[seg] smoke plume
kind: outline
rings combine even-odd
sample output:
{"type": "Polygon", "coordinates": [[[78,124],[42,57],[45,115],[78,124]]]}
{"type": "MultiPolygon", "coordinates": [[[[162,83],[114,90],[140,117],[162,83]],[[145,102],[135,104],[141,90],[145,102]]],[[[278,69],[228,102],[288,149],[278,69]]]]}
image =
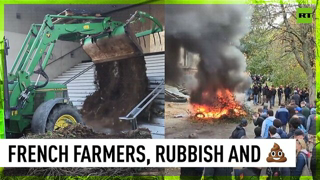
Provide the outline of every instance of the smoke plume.
{"type": "Polygon", "coordinates": [[[246,67],[245,57],[238,48],[240,44],[239,40],[249,31],[250,23],[250,7],[246,5],[168,5],[166,8],[166,83],[178,82],[181,75],[181,71],[179,67],[179,50],[181,47],[185,49],[189,52],[199,54],[200,60],[196,77],[198,81],[198,88],[191,93],[191,101],[199,103],[203,103],[202,96],[203,91],[213,93],[220,89],[227,89],[233,92],[242,92],[250,86],[251,80],[244,72],[246,67]]]}

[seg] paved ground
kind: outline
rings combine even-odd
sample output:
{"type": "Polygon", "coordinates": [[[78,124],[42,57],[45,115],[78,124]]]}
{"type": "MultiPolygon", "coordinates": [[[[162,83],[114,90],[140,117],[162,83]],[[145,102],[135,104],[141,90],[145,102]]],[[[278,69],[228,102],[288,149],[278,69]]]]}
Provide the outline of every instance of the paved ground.
{"type": "MultiPolygon", "coordinates": [[[[214,121],[206,122],[193,120],[190,116],[190,112],[189,110],[190,106],[189,103],[178,103],[166,102],[165,107],[165,118],[166,134],[166,138],[186,138],[192,133],[196,133],[200,139],[204,139],[208,138],[213,139],[228,139],[232,132],[238,124],[233,122],[223,121],[224,122],[218,121],[214,121]],[[178,115],[183,117],[174,117],[178,115]]],[[[254,130],[255,126],[251,120],[246,128],[246,131],[248,138],[254,138],[254,130]]],[[[166,175],[180,175],[180,168],[166,168],[166,175]]],[[[252,101],[248,102],[245,102],[255,113],[257,110],[262,105],[255,106],[252,101]]],[[[244,96],[240,96],[240,101],[244,102],[244,96]]],[[[275,112],[278,108],[277,105],[273,109],[275,112]]],[[[277,99],[275,104],[278,103],[277,99]]]]}

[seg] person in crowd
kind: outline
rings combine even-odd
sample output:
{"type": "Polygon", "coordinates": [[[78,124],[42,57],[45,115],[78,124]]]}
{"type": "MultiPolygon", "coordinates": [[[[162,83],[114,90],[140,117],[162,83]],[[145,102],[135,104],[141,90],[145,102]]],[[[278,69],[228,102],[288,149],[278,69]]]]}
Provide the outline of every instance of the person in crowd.
{"type": "Polygon", "coordinates": [[[291,99],[293,99],[294,100],[296,105],[299,106],[300,100],[300,94],[299,96],[297,89],[296,91],[295,89],[294,94],[291,99]]]}
{"type": "Polygon", "coordinates": [[[301,102],[305,100],[305,91],[304,90],[300,90],[299,93],[300,97],[300,101],[299,104],[301,104],[301,102]]]}
{"type": "Polygon", "coordinates": [[[308,105],[310,103],[309,96],[309,92],[308,88],[305,88],[305,101],[308,105]]]}
{"type": "Polygon", "coordinates": [[[255,135],[255,139],[262,139],[261,134],[261,127],[256,127],[254,130],[255,135]]]}
{"type": "Polygon", "coordinates": [[[308,132],[308,136],[309,144],[313,146],[315,143],[315,141],[313,141],[317,138],[315,138],[317,133],[316,128],[316,109],[314,108],[312,108],[310,112],[311,112],[311,113],[307,120],[307,129],[306,129],[308,132]]]}
{"type": "Polygon", "coordinates": [[[299,180],[303,172],[304,166],[308,166],[308,153],[306,149],[306,145],[304,140],[302,139],[296,139],[296,167],[294,167],[290,168],[290,174],[294,180],[299,180]]]}
{"type": "Polygon", "coordinates": [[[295,110],[295,115],[297,115],[298,116],[300,120],[302,125],[303,125],[304,129],[308,129],[306,128],[307,124],[307,119],[306,118],[302,113],[302,108],[298,107],[296,107],[295,110]]]}
{"type": "Polygon", "coordinates": [[[320,167],[319,169],[320,165],[320,132],[318,132],[316,136],[316,143],[312,150],[312,154],[311,158],[310,167],[312,174],[314,180],[316,180],[320,179],[320,167]]]}
{"type": "Polygon", "coordinates": [[[267,138],[268,137],[269,127],[273,125],[274,118],[275,120],[274,114],[272,110],[268,110],[267,115],[268,113],[268,116],[263,122],[261,129],[261,135],[263,138],[267,138]]]}
{"type": "Polygon", "coordinates": [[[301,112],[307,119],[309,117],[310,113],[310,109],[306,106],[306,102],[304,101],[303,100],[300,104],[301,108],[302,108],[302,112],[301,112]]]}
{"type": "Polygon", "coordinates": [[[267,113],[264,113],[262,108],[259,108],[258,111],[258,113],[254,115],[253,116],[253,120],[254,120],[253,122],[255,126],[261,127],[263,122],[266,117],[267,119],[267,113]]]}
{"type": "Polygon", "coordinates": [[[289,132],[287,136],[287,138],[293,138],[295,130],[298,129],[301,124],[301,122],[298,116],[294,116],[290,119],[289,124],[289,132]]]}
{"type": "Polygon", "coordinates": [[[276,94],[277,92],[275,87],[274,86],[274,85],[271,86],[271,90],[270,105],[270,109],[272,109],[273,108],[275,104],[275,100],[276,94]]]}
{"type": "Polygon", "coordinates": [[[246,127],[248,123],[246,119],[242,119],[241,122],[235,129],[232,133],[230,137],[232,139],[240,139],[244,136],[246,136],[246,132],[245,127],[246,127]]]}
{"type": "Polygon", "coordinates": [[[261,98],[262,100],[261,96],[262,90],[262,86],[260,82],[258,85],[258,91],[259,89],[258,94],[258,103],[261,104],[262,103],[261,98]]]}
{"type": "Polygon", "coordinates": [[[306,133],[301,129],[299,128],[295,130],[294,133],[293,137],[290,139],[294,138],[292,139],[303,139],[305,142],[307,147],[308,138],[307,137],[307,133],[306,133]]]}
{"type": "Polygon", "coordinates": [[[316,135],[317,131],[316,130],[316,108],[312,108],[310,111],[311,114],[309,116],[307,120],[307,130],[309,134],[316,135]]]}
{"type": "MultiPolygon", "coordinates": [[[[203,180],[232,180],[232,176],[233,168],[229,167],[215,168],[210,167],[206,167],[204,171],[204,176],[203,180]]],[[[192,180],[194,179],[189,179],[192,180]]]]}
{"type": "MultiPolygon", "coordinates": [[[[202,167],[184,167],[180,168],[180,179],[183,180],[201,180],[203,174],[204,168],[202,167]]],[[[193,133],[188,136],[189,139],[198,139],[198,135],[195,133],[193,133]]]]}
{"type": "Polygon", "coordinates": [[[300,129],[296,129],[294,132],[294,134],[293,138],[296,139],[304,139],[305,137],[305,136],[304,132],[300,129]]]}
{"type": "Polygon", "coordinates": [[[254,125],[261,128],[264,120],[265,120],[265,118],[260,116],[259,117],[258,116],[254,122],[254,125]]]}
{"type": "Polygon", "coordinates": [[[273,126],[277,128],[277,133],[280,135],[281,139],[287,139],[287,133],[283,130],[282,121],[279,119],[275,119],[273,123],[273,126]]]}
{"type": "Polygon", "coordinates": [[[258,99],[259,89],[257,85],[255,84],[253,88],[253,93],[254,99],[253,103],[254,105],[258,105],[258,99]]]}
{"type": "Polygon", "coordinates": [[[263,104],[268,103],[267,98],[267,96],[269,89],[267,85],[267,83],[263,89],[263,101],[262,105],[265,105],[263,104]]]}
{"type": "Polygon", "coordinates": [[[258,108],[258,113],[259,117],[263,117],[264,119],[267,118],[267,113],[268,109],[267,106],[264,106],[262,110],[262,108],[258,108]]]}
{"type": "Polygon", "coordinates": [[[277,91],[278,97],[278,104],[280,107],[282,98],[283,91],[283,87],[281,84],[277,91]]]}
{"type": "Polygon", "coordinates": [[[284,91],[285,97],[285,103],[288,104],[289,102],[291,91],[291,87],[290,89],[289,85],[287,85],[284,91]]]}
{"type": "Polygon", "coordinates": [[[267,116],[268,106],[266,103],[264,106],[263,104],[263,111],[266,115],[264,116],[267,116]]]}
{"type": "Polygon", "coordinates": [[[272,104],[271,100],[272,94],[272,89],[270,86],[267,90],[267,96],[266,94],[267,102],[268,104],[269,102],[269,106],[271,110],[272,104]]]}
{"type": "Polygon", "coordinates": [[[280,106],[280,107],[276,112],[275,118],[280,119],[282,123],[282,128],[286,133],[286,127],[289,120],[290,114],[289,116],[289,112],[286,108],[284,103],[283,102],[280,106]]]}
{"type": "Polygon", "coordinates": [[[295,104],[295,100],[291,100],[289,106],[288,104],[287,109],[289,113],[289,119],[291,119],[294,114],[295,116],[295,108],[298,106],[295,104]]]}
{"type": "Polygon", "coordinates": [[[269,128],[269,133],[268,131],[269,135],[268,138],[271,139],[281,139],[280,135],[277,133],[277,128],[275,126],[271,125],[269,128]]]}

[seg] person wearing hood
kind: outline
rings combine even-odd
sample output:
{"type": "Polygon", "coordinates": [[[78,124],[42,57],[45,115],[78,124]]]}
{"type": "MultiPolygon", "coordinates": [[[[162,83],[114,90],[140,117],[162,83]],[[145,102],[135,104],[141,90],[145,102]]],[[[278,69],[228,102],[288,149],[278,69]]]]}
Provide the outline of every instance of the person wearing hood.
{"type": "Polygon", "coordinates": [[[261,129],[261,136],[264,138],[268,138],[269,127],[273,125],[274,118],[275,120],[274,114],[272,110],[268,110],[267,115],[268,113],[268,117],[263,121],[261,129]]]}
{"type": "Polygon", "coordinates": [[[246,119],[242,119],[241,122],[232,133],[230,137],[230,139],[241,139],[241,138],[246,136],[246,132],[245,127],[246,127],[248,123],[246,119]]]}
{"type": "Polygon", "coordinates": [[[285,108],[285,104],[283,102],[280,107],[276,112],[275,118],[280,119],[282,123],[282,128],[285,132],[286,131],[286,127],[289,120],[289,111],[285,108]]]}
{"type": "Polygon", "coordinates": [[[287,139],[287,134],[282,128],[282,123],[280,119],[275,119],[273,123],[273,127],[274,125],[277,129],[277,133],[280,135],[281,139],[287,139]]]}
{"type": "Polygon", "coordinates": [[[280,135],[277,133],[277,128],[276,127],[272,125],[272,126],[269,127],[269,131],[268,132],[269,134],[268,139],[281,139],[280,135]]]}
{"type": "Polygon", "coordinates": [[[313,107],[310,111],[311,114],[310,115],[307,120],[307,127],[308,137],[310,144],[314,145],[315,144],[314,139],[315,141],[315,137],[317,133],[316,128],[316,109],[314,108],[313,107]]]}
{"type": "Polygon", "coordinates": [[[316,108],[312,108],[310,111],[311,114],[309,116],[307,120],[307,128],[306,128],[308,132],[308,134],[314,135],[315,136],[317,132],[316,131],[316,108]]]}

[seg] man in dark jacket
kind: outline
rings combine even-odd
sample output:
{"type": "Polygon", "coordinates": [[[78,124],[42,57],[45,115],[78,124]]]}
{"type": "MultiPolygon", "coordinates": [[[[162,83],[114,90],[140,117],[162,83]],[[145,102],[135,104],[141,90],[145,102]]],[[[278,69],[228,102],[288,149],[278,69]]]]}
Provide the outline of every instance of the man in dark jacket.
{"type": "Polygon", "coordinates": [[[293,94],[292,98],[295,102],[296,105],[299,106],[300,100],[300,96],[297,91],[296,89],[294,92],[294,96],[293,94]]]}
{"type": "Polygon", "coordinates": [[[267,89],[266,92],[267,104],[269,101],[270,106],[270,110],[271,108],[271,98],[272,94],[271,89],[272,91],[271,87],[267,89]]]}
{"type": "Polygon", "coordinates": [[[255,139],[262,139],[261,134],[261,127],[256,127],[254,130],[255,135],[255,139]]]}
{"type": "Polygon", "coordinates": [[[274,108],[275,100],[276,92],[277,92],[274,86],[272,84],[271,90],[270,105],[270,110],[273,106],[274,108]]]}
{"type": "Polygon", "coordinates": [[[287,85],[284,91],[285,97],[285,103],[288,104],[289,102],[291,91],[291,87],[290,89],[289,85],[287,85]]]}
{"type": "Polygon", "coordinates": [[[254,105],[258,105],[258,99],[259,89],[257,85],[254,85],[253,90],[254,101],[253,102],[254,105]]]}
{"type": "Polygon", "coordinates": [[[282,123],[282,128],[285,132],[286,131],[286,127],[289,120],[289,111],[285,108],[285,104],[283,102],[280,107],[276,112],[275,118],[280,119],[282,123]]]}
{"type": "Polygon", "coordinates": [[[289,113],[289,121],[295,113],[295,108],[298,106],[296,105],[294,100],[291,100],[290,104],[287,106],[287,109],[289,113]]]}
{"type": "Polygon", "coordinates": [[[264,105],[264,103],[268,103],[267,98],[268,93],[269,89],[267,85],[267,83],[263,89],[263,101],[262,105],[264,105]]]}
{"type": "Polygon", "coordinates": [[[320,131],[318,134],[317,132],[316,141],[316,145],[313,147],[312,152],[311,160],[310,164],[310,168],[312,172],[313,179],[316,180],[320,179],[320,167],[319,169],[320,165],[320,131]]]}
{"type": "Polygon", "coordinates": [[[295,129],[296,131],[301,124],[301,122],[298,116],[294,116],[290,119],[289,124],[289,132],[287,136],[287,138],[292,138],[294,135],[295,129]]]}
{"type": "Polygon", "coordinates": [[[306,129],[307,125],[307,120],[305,116],[300,112],[302,112],[302,108],[298,107],[295,108],[295,114],[296,112],[295,116],[296,114],[299,118],[301,122],[301,123],[306,130],[307,128],[306,129]]]}
{"type": "Polygon", "coordinates": [[[280,107],[281,103],[283,91],[283,88],[281,84],[277,91],[278,95],[278,102],[279,100],[278,104],[280,107]]]}
{"type": "Polygon", "coordinates": [[[277,128],[277,132],[281,138],[282,139],[287,139],[287,134],[282,128],[282,123],[280,119],[275,119],[273,123],[273,126],[277,128]]]}
{"type": "Polygon", "coordinates": [[[240,139],[245,136],[246,136],[246,132],[244,128],[244,127],[248,126],[246,125],[248,124],[246,119],[242,119],[240,125],[238,125],[234,131],[233,131],[231,136],[229,137],[232,139],[240,139]]]}

